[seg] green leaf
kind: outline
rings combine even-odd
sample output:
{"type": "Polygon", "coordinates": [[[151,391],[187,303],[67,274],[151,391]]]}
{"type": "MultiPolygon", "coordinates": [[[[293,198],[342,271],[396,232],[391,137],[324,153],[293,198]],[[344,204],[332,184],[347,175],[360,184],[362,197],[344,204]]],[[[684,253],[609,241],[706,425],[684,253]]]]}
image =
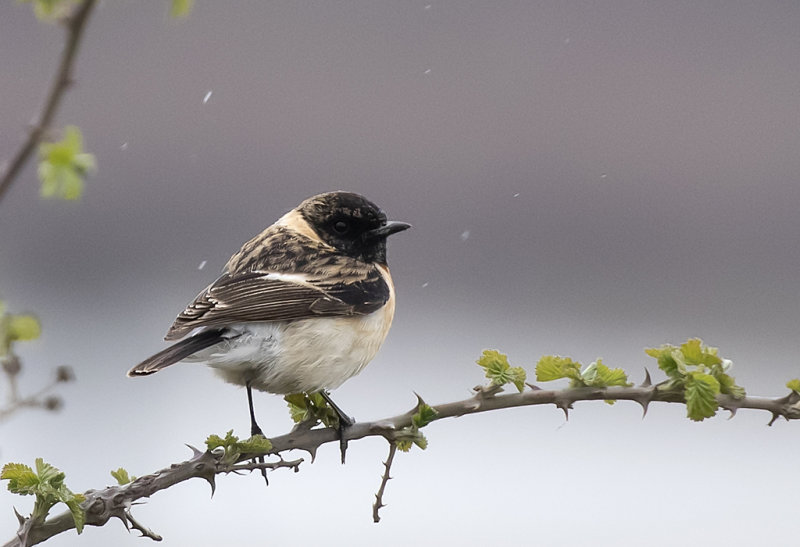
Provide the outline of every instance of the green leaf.
{"type": "Polygon", "coordinates": [[[694,372],[687,375],[686,382],[685,397],[687,408],[687,416],[694,421],[701,421],[707,418],[714,416],[718,407],[715,395],[720,393],[720,384],[713,376],[699,372],[694,372]]]}
{"type": "Polygon", "coordinates": [[[64,501],[66,504],[72,516],[78,534],[82,533],[86,520],[86,514],[79,504],[85,501],[85,497],[79,494],[75,494],[74,499],[64,501]]]}
{"type": "Polygon", "coordinates": [[[305,421],[309,416],[306,401],[306,397],[304,393],[297,393],[284,396],[284,400],[287,402],[291,417],[295,423],[299,423],[305,421]]]}
{"type": "Polygon", "coordinates": [[[408,440],[399,440],[394,442],[398,450],[408,453],[413,445],[412,441],[408,440]]]}
{"type": "Polygon", "coordinates": [[[396,433],[394,441],[398,449],[403,452],[408,452],[413,445],[417,445],[420,449],[424,450],[427,448],[428,444],[427,438],[420,432],[417,426],[412,425],[404,428],[396,433]]]}
{"type": "Polygon", "coordinates": [[[623,369],[619,368],[611,369],[602,363],[598,357],[596,370],[595,385],[602,386],[602,387],[617,386],[627,387],[633,385],[628,382],[627,376],[623,369]]]}
{"type": "Polygon", "coordinates": [[[310,420],[317,420],[327,427],[338,427],[339,418],[334,409],[330,406],[322,395],[319,392],[311,394],[303,393],[292,394],[284,396],[289,408],[291,417],[295,423],[298,423],[310,420]]]}
{"type": "Polygon", "coordinates": [[[119,485],[124,485],[129,483],[133,481],[137,477],[133,477],[128,474],[128,471],[121,467],[114,471],[113,469],[110,473],[119,485]]]}
{"type": "Polygon", "coordinates": [[[32,315],[10,315],[7,328],[7,335],[11,341],[17,340],[22,341],[33,340],[39,338],[41,331],[41,327],[37,318],[32,315]]]}
{"type": "Polygon", "coordinates": [[[0,473],[0,480],[9,480],[8,490],[13,493],[23,495],[31,495],[35,493],[36,486],[39,484],[39,479],[31,467],[18,463],[6,463],[0,473]]]}
{"type": "Polygon", "coordinates": [[[50,484],[55,490],[61,487],[65,478],[65,474],[50,464],[45,462],[42,458],[36,458],[35,463],[36,473],[39,478],[40,484],[50,484]]]}
{"type": "Polygon", "coordinates": [[[502,386],[508,383],[513,383],[520,392],[523,392],[526,375],[525,371],[520,367],[511,367],[505,354],[502,354],[495,350],[484,350],[482,356],[477,360],[477,364],[485,369],[485,376],[496,386],[502,386]]]}
{"type": "Polygon", "coordinates": [[[720,383],[720,392],[724,394],[730,395],[738,399],[744,398],[746,394],[745,389],[735,383],[735,379],[726,373],[723,362],[721,360],[720,364],[711,365],[710,373],[720,383]]]}
{"type": "Polygon", "coordinates": [[[581,381],[580,363],[575,361],[568,357],[563,357],[555,355],[548,355],[540,358],[537,363],[535,371],[537,380],[542,382],[551,381],[563,378],[568,378],[581,381]]]}
{"type": "Polygon", "coordinates": [[[721,360],[717,354],[718,350],[717,348],[705,346],[699,338],[689,339],[688,341],[681,345],[680,349],[684,357],[686,363],[692,365],[704,365],[709,366],[721,363],[721,360]]]}
{"type": "Polygon", "coordinates": [[[226,449],[236,444],[239,440],[238,436],[233,435],[233,430],[229,430],[226,434],[224,438],[214,434],[209,435],[205,442],[209,451],[211,451],[219,447],[226,449]]]}
{"type": "Polygon", "coordinates": [[[786,387],[793,391],[798,393],[799,395],[800,393],[800,379],[791,379],[793,380],[789,380],[786,384],[786,387]]]}
{"type": "Polygon", "coordinates": [[[96,162],[94,156],[82,151],[83,139],[80,130],[75,126],[67,126],[64,131],[64,136],[61,141],[41,144],[39,149],[40,161],[38,168],[38,175],[41,182],[40,195],[44,198],[57,198],[69,200],[76,200],[82,195],[85,175],[96,170],[96,162]]]}
{"type": "Polygon", "coordinates": [[[221,459],[222,462],[231,464],[238,461],[242,454],[247,454],[265,452],[271,450],[272,446],[271,441],[262,435],[253,436],[243,441],[239,440],[238,436],[233,435],[233,430],[229,430],[226,434],[224,438],[215,434],[209,435],[206,441],[207,448],[210,451],[220,447],[224,449],[224,454],[221,459]]]}
{"type": "Polygon", "coordinates": [[[417,413],[412,416],[412,421],[413,425],[419,428],[424,427],[436,419],[438,412],[430,406],[420,400],[417,413]]]}
{"type": "Polygon", "coordinates": [[[186,17],[191,11],[193,6],[194,0],[172,0],[170,8],[170,16],[174,18],[186,17]]]}
{"type": "Polygon", "coordinates": [[[38,520],[44,520],[52,506],[59,502],[67,504],[75,522],[76,528],[80,534],[85,523],[85,511],[79,506],[86,498],[81,494],[75,494],[64,484],[65,474],[46,462],[41,458],[36,458],[35,463],[35,471],[26,465],[11,463],[5,465],[0,475],[0,479],[9,480],[9,490],[13,493],[24,495],[35,495],[36,499],[31,517],[38,520]]]}
{"type": "Polygon", "coordinates": [[[267,452],[272,449],[272,442],[263,435],[255,435],[242,442],[238,443],[239,453],[246,454],[267,452]]]}

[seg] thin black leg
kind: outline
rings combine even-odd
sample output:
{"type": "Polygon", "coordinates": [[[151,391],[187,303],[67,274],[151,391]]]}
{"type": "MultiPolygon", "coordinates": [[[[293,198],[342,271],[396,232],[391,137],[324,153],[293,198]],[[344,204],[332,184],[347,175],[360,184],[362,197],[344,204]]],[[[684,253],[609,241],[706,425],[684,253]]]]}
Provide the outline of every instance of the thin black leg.
{"type": "MultiPolygon", "coordinates": [[[[251,436],[259,435],[264,436],[262,431],[256,421],[254,410],[251,386],[249,380],[246,384],[246,388],[251,422],[251,436]]],[[[266,469],[262,468],[260,471],[268,486],[268,481],[266,469]]],[[[255,461],[263,464],[265,460],[264,456],[255,457],[255,461]]]]}
{"type": "Polygon", "coordinates": [[[327,392],[324,390],[319,392],[322,396],[331,407],[337,415],[339,419],[339,425],[338,430],[340,441],[341,463],[344,464],[346,455],[347,445],[347,440],[345,439],[344,432],[346,428],[352,426],[355,422],[355,420],[345,414],[343,410],[336,405],[327,392]]]}

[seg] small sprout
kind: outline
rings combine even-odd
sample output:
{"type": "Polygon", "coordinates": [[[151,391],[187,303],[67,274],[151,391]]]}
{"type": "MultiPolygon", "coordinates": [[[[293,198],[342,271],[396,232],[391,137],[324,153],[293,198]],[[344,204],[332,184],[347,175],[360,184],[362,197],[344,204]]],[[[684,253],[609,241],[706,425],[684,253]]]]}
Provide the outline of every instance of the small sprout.
{"type": "Polygon", "coordinates": [[[518,391],[523,392],[526,378],[526,373],[524,369],[520,367],[511,367],[505,354],[502,354],[495,350],[484,350],[482,356],[477,360],[477,364],[484,369],[486,378],[491,379],[492,385],[501,386],[510,383],[514,384],[518,391]]]}
{"type": "Polygon", "coordinates": [[[289,408],[291,417],[295,423],[300,423],[313,420],[320,422],[327,427],[337,428],[339,424],[339,417],[335,410],[331,407],[320,393],[298,393],[285,396],[284,399],[287,403],[289,408]]]}
{"type": "Polygon", "coordinates": [[[786,384],[786,387],[795,392],[799,394],[800,394],[800,379],[791,379],[793,380],[789,380],[786,384]]]}
{"type": "Polygon", "coordinates": [[[86,500],[82,494],[75,494],[64,484],[65,474],[53,466],[44,462],[41,458],[37,458],[35,462],[36,471],[27,465],[15,463],[9,463],[5,465],[0,473],[0,480],[9,480],[8,488],[10,492],[21,495],[34,495],[36,499],[31,518],[38,521],[44,521],[51,508],[57,503],[62,502],[66,504],[72,516],[76,529],[79,534],[83,531],[86,518],[85,512],[79,505],[86,500]]]}
{"type": "Polygon", "coordinates": [[[239,440],[238,436],[233,435],[233,430],[229,430],[226,434],[224,438],[214,434],[209,436],[206,441],[207,448],[215,455],[219,455],[222,449],[221,462],[228,464],[232,464],[238,461],[242,455],[268,452],[272,447],[271,442],[262,435],[257,435],[242,441],[239,440]]]}
{"type": "Polygon", "coordinates": [[[128,471],[121,467],[116,470],[112,470],[110,473],[120,486],[133,482],[137,478],[134,476],[130,476],[128,471]]]}

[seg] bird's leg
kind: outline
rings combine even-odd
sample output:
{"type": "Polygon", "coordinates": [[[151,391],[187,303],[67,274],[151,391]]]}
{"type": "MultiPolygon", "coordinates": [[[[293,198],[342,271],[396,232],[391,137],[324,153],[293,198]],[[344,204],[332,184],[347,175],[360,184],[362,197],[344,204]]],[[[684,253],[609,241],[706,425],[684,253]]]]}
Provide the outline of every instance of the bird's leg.
{"type": "MultiPolygon", "coordinates": [[[[249,380],[245,384],[247,393],[250,417],[251,421],[251,436],[259,435],[264,436],[262,431],[256,421],[254,410],[251,385],[249,380]]],[[[268,480],[266,470],[267,469],[263,468],[260,471],[268,486],[268,480]]],[[[263,456],[255,457],[255,461],[261,464],[265,463],[265,458],[263,456]]]]}
{"type": "Polygon", "coordinates": [[[319,392],[322,396],[331,407],[337,415],[339,424],[338,430],[340,441],[341,463],[345,464],[345,459],[347,447],[347,441],[344,436],[344,432],[346,428],[351,426],[355,423],[354,419],[346,415],[333,401],[328,393],[324,390],[319,392]]]}

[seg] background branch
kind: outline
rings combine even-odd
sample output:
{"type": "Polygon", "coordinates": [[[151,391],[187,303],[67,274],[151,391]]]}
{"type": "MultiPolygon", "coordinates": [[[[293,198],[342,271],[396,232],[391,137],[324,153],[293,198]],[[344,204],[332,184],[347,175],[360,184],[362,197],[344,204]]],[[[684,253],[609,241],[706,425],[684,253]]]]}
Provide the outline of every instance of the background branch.
{"type": "Polygon", "coordinates": [[[14,180],[49,127],[63,98],[65,92],[72,83],[72,72],[84,29],[97,0],[85,0],[76,6],[74,10],[63,22],[66,29],[66,40],[55,78],[47,95],[43,108],[33,123],[26,138],[12,158],[0,172],[0,203],[14,180]]]}
{"type": "MultiPolygon", "coordinates": [[[[86,492],[86,501],[81,505],[86,511],[86,525],[102,526],[112,517],[118,518],[127,526],[146,531],[148,537],[158,536],[142,524],[127,517],[133,502],[192,478],[203,478],[215,489],[215,475],[245,470],[289,468],[297,471],[302,460],[284,461],[279,455],[285,451],[299,449],[314,454],[320,445],[339,441],[336,428],[297,430],[271,439],[272,449],[263,455],[278,455],[279,460],[260,464],[251,463],[241,464],[260,454],[244,454],[233,464],[221,464],[219,453],[194,451],[193,458],[137,479],[130,483],[86,492]]],[[[528,389],[520,393],[497,394],[496,386],[489,389],[478,387],[474,396],[463,400],[432,406],[436,414],[435,420],[515,407],[552,404],[568,413],[574,402],[600,400],[631,400],[641,405],[645,411],[651,402],[684,403],[683,394],[650,385],[634,387],[570,388],[558,390],[544,390],[530,384],[528,389]]],[[[716,395],[719,405],[733,414],[740,409],[762,410],[771,413],[770,425],[780,416],[787,420],[800,419],[800,395],[793,391],[789,395],[780,398],[748,397],[737,399],[728,395],[716,395]]],[[[412,425],[412,418],[419,408],[415,407],[406,413],[375,421],[357,423],[344,431],[346,440],[356,440],[368,437],[381,436],[391,443],[400,436],[403,429],[412,425]]],[[[24,544],[18,536],[7,542],[4,547],[18,547],[40,543],[55,535],[75,527],[71,514],[66,511],[32,527],[27,519],[21,524],[20,531],[27,530],[28,542],[24,544]]],[[[382,496],[394,452],[392,449],[386,463],[379,503],[383,505],[382,496]]]]}

